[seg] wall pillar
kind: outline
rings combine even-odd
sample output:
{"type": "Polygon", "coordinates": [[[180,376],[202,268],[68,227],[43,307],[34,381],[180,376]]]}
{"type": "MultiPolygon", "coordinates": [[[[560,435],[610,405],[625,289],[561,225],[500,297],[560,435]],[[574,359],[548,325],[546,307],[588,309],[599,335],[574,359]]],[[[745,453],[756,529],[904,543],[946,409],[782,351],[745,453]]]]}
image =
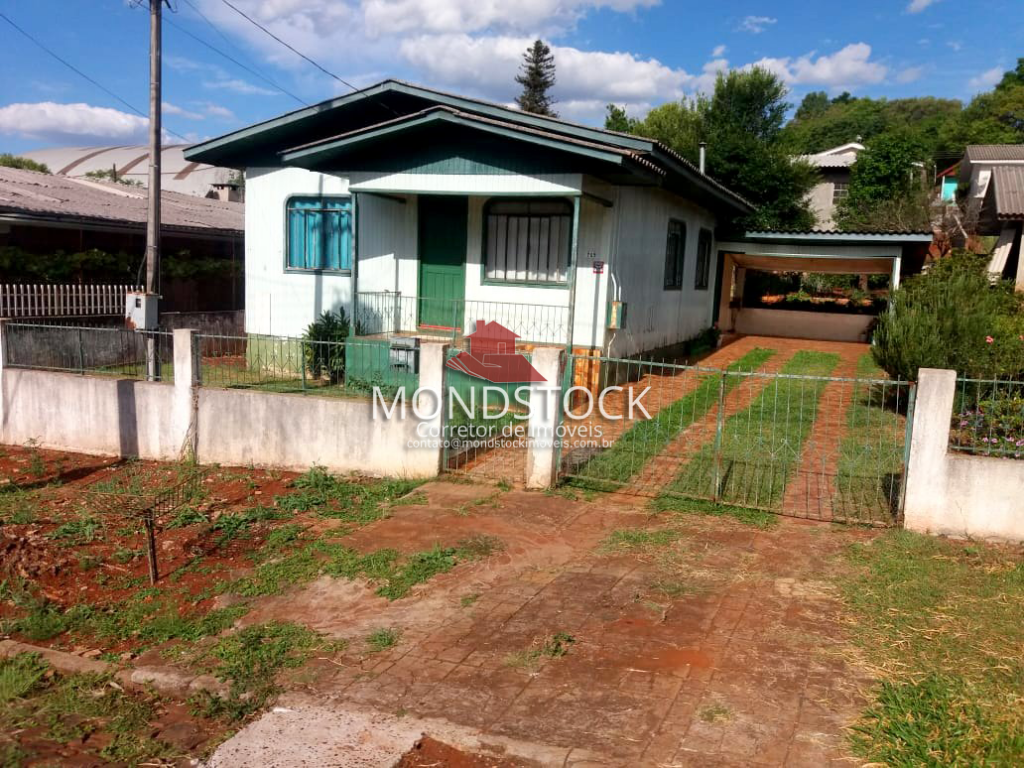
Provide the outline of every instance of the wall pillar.
{"type": "MultiPolygon", "coordinates": [[[[444,454],[443,442],[446,411],[445,405],[446,363],[449,348],[449,344],[423,341],[420,346],[419,359],[419,393],[417,407],[421,413],[436,413],[433,419],[424,420],[424,434],[438,435],[438,442],[436,462],[437,473],[441,471],[444,454]]],[[[428,450],[426,447],[416,450],[428,450]]]]}
{"type": "Polygon", "coordinates": [[[956,385],[956,372],[949,370],[922,368],[919,372],[908,463],[906,468],[907,476],[904,510],[904,528],[921,532],[935,532],[945,530],[945,513],[951,501],[947,496],[947,455],[956,385]]]}
{"type": "Polygon", "coordinates": [[[199,384],[199,358],[196,334],[193,329],[173,329],[173,356],[174,388],[172,419],[175,440],[179,446],[179,455],[181,459],[198,461],[197,451],[198,445],[198,393],[195,391],[199,384]]]}
{"type": "Polygon", "coordinates": [[[532,364],[545,380],[531,386],[531,405],[528,426],[528,441],[526,465],[526,487],[533,489],[551,488],[555,483],[557,478],[557,461],[559,453],[556,447],[556,430],[560,422],[562,382],[563,349],[554,347],[539,347],[533,352],[532,364]]]}
{"type": "Polygon", "coordinates": [[[6,405],[7,398],[4,383],[4,370],[8,359],[7,340],[7,326],[9,321],[4,318],[0,318],[0,435],[2,435],[7,422],[6,405]]]}

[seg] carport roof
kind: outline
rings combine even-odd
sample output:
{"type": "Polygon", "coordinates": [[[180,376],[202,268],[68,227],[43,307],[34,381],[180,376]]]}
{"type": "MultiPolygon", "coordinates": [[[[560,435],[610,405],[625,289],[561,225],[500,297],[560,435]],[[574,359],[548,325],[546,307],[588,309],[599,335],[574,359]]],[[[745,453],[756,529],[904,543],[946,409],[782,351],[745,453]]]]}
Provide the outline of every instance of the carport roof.
{"type": "Polygon", "coordinates": [[[860,231],[856,232],[833,230],[791,230],[787,231],[748,231],[742,236],[734,239],[739,242],[748,242],[842,244],[860,245],[869,244],[929,244],[933,238],[933,232],[897,231],[860,231]]]}

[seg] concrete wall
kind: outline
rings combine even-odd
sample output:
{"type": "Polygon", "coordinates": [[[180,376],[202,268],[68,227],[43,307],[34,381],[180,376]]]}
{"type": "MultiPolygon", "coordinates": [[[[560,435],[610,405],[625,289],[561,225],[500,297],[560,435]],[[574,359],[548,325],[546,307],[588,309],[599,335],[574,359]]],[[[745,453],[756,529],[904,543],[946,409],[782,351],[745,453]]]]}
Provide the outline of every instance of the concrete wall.
{"type": "Polygon", "coordinates": [[[609,345],[609,353],[614,356],[623,356],[670,345],[688,339],[713,324],[713,298],[716,290],[715,281],[717,245],[712,241],[709,284],[707,290],[695,290],[694,285],[699,232],[702,227],[714,231],[716,221],[712,214],[694,203],[660,190],[635,187],[618,187],[616,191],[614,214],[616,221],[610,267],[609,299],[627,302],[626,328],[613,333],[609,345]],[[673,217],[686,223],[683,284],[681,290],[664,290],[664,277],[668,223],[673,217]]]}
{"type": "Polygon", "coordinates": [[[876,318],[870,315],[862,315],[775,309],[741,308],[735,315],[735,331],[742,334],[836,341],[867,342],[869,330],[876,318]]]}
{"type": "Polygon", "coordinates": [[[943,370],[920,369],[908,466],[904,518],[904,525],[907,529],[930,534],[1024,542],[1024,461],[1000,458],[957,455],[949,451],[948,446],[956,385],[956,372],[943,370]]]}

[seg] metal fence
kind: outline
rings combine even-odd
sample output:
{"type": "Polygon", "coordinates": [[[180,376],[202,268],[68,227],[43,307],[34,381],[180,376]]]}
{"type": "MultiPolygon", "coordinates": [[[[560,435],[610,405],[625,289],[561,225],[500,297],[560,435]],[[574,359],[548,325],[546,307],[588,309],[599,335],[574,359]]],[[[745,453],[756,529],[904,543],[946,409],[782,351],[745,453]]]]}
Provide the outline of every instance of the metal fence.
{"type": "Polygon", "coordinates": [[[954,451],[970,454],[1011,459],[1024,459],[1024,381],[988,379],[958,378],[950,434],[949,448],[954,451]]]}
{"type": "Polygon", "coordinates": [[[6,364],[11,367],[139,379],[149,379],[149,354],[155,355],[154,371],[156,381],[173,382],[173,334],[168,331],[140,331],[117,327],[92,327],[35,323],[8,323],[5,327],[7,353],[6,364]]]}
{"type": "Polygon", "coordinates": [[[372,394],[374,387],[379,387],[384,394],[392,395],[402,386],[409,395],[419,386],[419,349],[414,345],[398,346],[385,339],[348,339],[343,342],[315,341],[301,338],[251,334],[247,336],[196,334],[200,383],[205,386],[242,389],[255,389],[272,392],[364,397],[372,394]]]}
{"type": "Polygon", "coordinates": [[[128,291],[140,290],[140,286],[126,285],[85,285],[21,284],[0,284],[0,317],[34,320],[45,317],[75,317],[108,316],[123,317],[126,309],[126,295],[128,291]]]}
{"type": "Polygon", "coordinates": [[[358,335],[388,337],[405,335],[434,336],[443,340],[449,340],[456,346],[464,346],[464,337],[473,332],[481,321],[498,323],[519,336],[522,343],[565,345],[569,339],[569,307],[552,304],[526,304],[515,302],[435,299],[389,292],[372,293],[357,293],[354,302],[354,325],[358,335]]]}
{"type": "Polygon", "coordinates": [[[573,381],[591,391],[591,397],[578,397],[571,416],[579,438],[567,437],[561,453],[561,473],[576,485],[654,497],[671,505],[671,499],[698,500],[812,519],[890,525],[897,521],[901,510],[908,421],[912,416],[913,386],[906,382],[828,376],[839,358],[817,353],[798,353],[779,371],[763,370],[773,351],[755,349],[725,370],[643,361],[575,356],[573,381]],[[604,398],[604,414],[598,409],[598,394],[613,384],[623,388],[604,398]],[[644,406],[629,413],[631,400],[644,406]]]}

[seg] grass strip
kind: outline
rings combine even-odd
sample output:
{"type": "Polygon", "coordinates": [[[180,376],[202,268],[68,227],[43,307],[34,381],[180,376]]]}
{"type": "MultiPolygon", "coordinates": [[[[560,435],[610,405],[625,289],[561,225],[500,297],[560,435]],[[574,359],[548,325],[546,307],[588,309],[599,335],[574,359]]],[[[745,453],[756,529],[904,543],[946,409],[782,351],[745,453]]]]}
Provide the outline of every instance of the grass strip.
{"type": "MultiPolygon", "coordinates": [[[[832,501],[833,515],[865,522],[892,522],[897,515],[903,465],[905,430],[896,406],[905,404],[910,392],[906,385],[858,383],[854,385],[847,417],[847,434],[840,443],[835,496],[832,501]]],[[[858,361],[856,376],[860,379],[883,379],[886,375],[875,363],[871,354],[866,352],[858,361]]]]}
{"type": "MultiPolygon", "coordinates": [[[[593,487],[597,490],[614,490],[616,486],[629,482],[633,476],[639,473],[650,459],[658,454],[683,430],[704,416],[717,403],[721,374],[699,372],[700,383],[694,390],[661,410],[652,419],[638,422],[628,430],[609,448],[588,461],[573,472],[572,484],[593,487]]],[[[726,368],[727,372],[753,371],[763,366],[777,352],[771,349],[755,348],[726,368]]],[[[726,394],[740,382],[739,377],[727,377],[724,384],[726,394]]]]}
{"type": "MultiPolygon", "coordinates": [[[[785,489],[798,464],[803,446],[813,427],[822,393],[828,382],[824,379],[775,377],[770,379],[748,408],[728,418],[724,423],[720,448],[720,461],[716,462],[715,441],[709,442],[686,464],[675,481],[666,489],[670,492],[707,498],[715,497],[728,504],[775,508],[781,503],[785,489]]],[[[826,377],[839,363],[840,355],[802,350],[798,352],[784,365],[780,373],[794,376],[826,377]]]]}
{"type": "Polygon", "coordinates": [[[1018,548],[975,545],[895,530],[849,549],[846,557],[854,572],[840,575],[838,584],[851,615],[847,625],[859,654],[881,680],[874,698],[851,733],[853,751],[870,763],[892,766],[1005,766],[1024,764],[1024,621],[1024,564],[1018,548]]]}

